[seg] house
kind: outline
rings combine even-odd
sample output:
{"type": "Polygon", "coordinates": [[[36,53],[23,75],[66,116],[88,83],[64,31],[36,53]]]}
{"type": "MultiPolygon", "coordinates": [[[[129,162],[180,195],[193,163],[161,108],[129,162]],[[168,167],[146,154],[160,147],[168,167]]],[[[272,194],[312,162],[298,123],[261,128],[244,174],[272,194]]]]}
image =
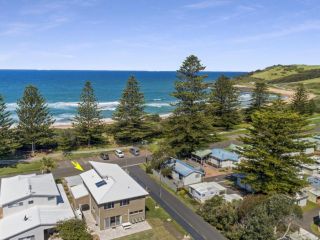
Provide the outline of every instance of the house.
{"type": "Polygon", "coordinates": [[[226,194],[223,196],[225,200],[225,201],[230,202],[242,200],[244,199],[238,194],[234,194],[236,193],[232,194],[226,194]]]}
{"type": "Polygon", "coordinates": [[[240,158],[238,154],[219,148],[214,148],[216,149],[212,149],[211,158],[207,161],[209,162],[215,166],[219,168],[232,168],[236,167],[236,164],[240,162],[240,158]]]}
{"type": "MultiPolygon", "coordinates": [[[[92,169],[80,174],[83,181],[83,185],[88,192],[88,202],[81,202],[81,204],[88,204],[92,216],[100,230],[112,228],[122,225],[122,226],[143,221],[145,220],[145,199],[148,194],[142,187],[119,166],[116,164],[103,163],[90,161],[92,169]]],[[[84,188],[80,185],[74,192],[79,193],[78,197],[85,196],[84,188]]]]}
{"type": "Polygon", "coordinates": [[[235,174],[231,175],[236,179],[236,184],[239,188],[244,190],[248,192],[253,192],[253,190],[250,184],[244,182],[245,175],[243,174],[235,174]]]}
{"type": "Polygon", "coordinates": [[[172,168],[172,176],[173,180],[179,183],[178,185],[187,186],[193,184],[202,182],[202,178],[204,174],[203,170],[198,169],[188,164],[187,163],[177,159],[170,159],[167,163],[168,167],[172,168]]]}
{"type": "Polygon", "coordinates": [[[308,137],[300,139],[302,141],[309,144],[310,145],[309,147],[305,149],[305,153],[308,154],[314,153],[314,151],[319,151],[320,149],[320,136],[315,136],[313,137],[308,137]]]}
{"type": "Polygon", "coordinates": [[[190,195],[196,200],[202,203],[216,195],[221,195],[226,193],[226,188],[215,182],[204,182],[200,183],[194,184],[188,186],[189,192],[190,195]]]}
{"type": "Polygon", "coordinates": [[[306,190],[302,190],[304,191],[301,191],[297,193],[296,194],[294,198],[295,202],[298,206],[303,207],[307,205],[308,195],[306,190]]]}
{"type": "Polygon", "coordinates": [[[315,203],[319,204],[320,202],[320,189],[314,188],[310,188],[307,192],[308,196],[308,200],[314,203],[315,203]]]}
{"type": "Polygon", "coordinates": [[[301,173],[301,174],[308,175],[314,175],[318,173],[319,171],[319,165],[317,164],[302,164],[300,165],[301,173]]]}
{"type": "Polygon", "coordinates": [[[286,239],[289,240],[320,240],[318,239],[320,238],[315,235],[302,228],[299,228],[299,230],[288,235],[286,239]]]}
{"type": "Polygon", "coordinates": [[[90,208],[88,203],[89,201],[89,193],[84,184],[78,184],[80,185],[72,186],[70,189],[70,193],[71,191],[73,201],[73,205],[75,209],[79,209],[82,211],[89,210],[89,208],[90,208]]]}
{"type": "Polygon", "coordinates": [[[209,158],[211,154],[211,150],[209,149],[203,149],[205,150],[200,150],[193,152],[192,153],[191,159],[195,161],[200,162],[202,164],[209,158]]]}
{"type": "Polygon", "coordinates": [[[32,174],[28,175],[20,175],[1,179],[0,198],[0,210],[2,216],[0,220],[0,239],[5,240],[19,240],[23,239],[34,240],[41,240],[46,239],[52,232],[57,222],[63,220],[74,218],[74,213],[68,201],[67,197],[61,184],[56,184],[52,174],[45,174],[41,175],[32,174]]]}
{"type": "Polygon", "coordinates": [[[313,175],[308,177],[307,180],[310,185],[315,188],[320,188],[320,174],[315,174],[313,175]]]}

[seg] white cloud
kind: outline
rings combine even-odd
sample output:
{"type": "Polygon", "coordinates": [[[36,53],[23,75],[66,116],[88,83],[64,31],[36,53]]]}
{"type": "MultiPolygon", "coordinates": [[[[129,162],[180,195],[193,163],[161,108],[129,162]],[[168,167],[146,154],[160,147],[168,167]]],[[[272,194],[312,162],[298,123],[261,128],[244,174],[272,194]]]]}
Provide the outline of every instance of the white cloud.
{"type": "Polygon", "coordinates": [[[281,29],[269,32],[262,33],[250,36],[237,38],[237,39],[232,40],[233,42],[240,43],[254,41],[258,41],[262,40],[269,39],[277,38],[293,34],[314,30],[320,30],[320,21],[310,21],[308,22],[307,22],[286,28],[281,29]]]}
{"type": "Polygon", "coordinates": [[[185,5],[184,8],[191,9],[205,9],[207,8],[220,6],[228,4],[232,1],[229,0],[208,0],[204,1],[198,2],[191,4],[185,5]]]}

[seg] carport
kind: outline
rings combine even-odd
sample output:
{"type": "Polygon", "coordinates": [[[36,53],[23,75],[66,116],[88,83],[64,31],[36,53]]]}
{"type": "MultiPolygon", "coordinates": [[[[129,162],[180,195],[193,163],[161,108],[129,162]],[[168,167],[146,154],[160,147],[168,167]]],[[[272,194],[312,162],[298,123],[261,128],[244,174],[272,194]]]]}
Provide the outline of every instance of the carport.
{"type": "Polygon", "coordinates": [[[201,163],[202,166],[203,162],[209,158],[211,154],[211,150],[209,149],[205,149],[203,150],[198,150],[194,152],[192,152],[192,155],[191,159],[193,160],[201,163]]]}

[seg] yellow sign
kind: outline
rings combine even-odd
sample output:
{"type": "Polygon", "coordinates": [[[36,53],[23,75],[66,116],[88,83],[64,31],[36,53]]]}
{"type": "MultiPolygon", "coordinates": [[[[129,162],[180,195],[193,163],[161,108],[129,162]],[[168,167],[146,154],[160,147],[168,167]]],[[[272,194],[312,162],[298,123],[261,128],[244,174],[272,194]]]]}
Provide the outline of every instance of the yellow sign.
{"type": "Polygon", "coordinates": [[[74,165],[75,169],[82,171],[84,171],[81,165],[76,161],[72,161],[70,162],[74,165]]]}

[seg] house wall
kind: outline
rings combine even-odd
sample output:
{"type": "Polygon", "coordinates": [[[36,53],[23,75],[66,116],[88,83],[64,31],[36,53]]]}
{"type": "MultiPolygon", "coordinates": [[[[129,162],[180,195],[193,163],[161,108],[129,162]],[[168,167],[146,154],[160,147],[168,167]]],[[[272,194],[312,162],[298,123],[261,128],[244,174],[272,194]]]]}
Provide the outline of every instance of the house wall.
{"type": "Polygon", "coordinates": [[[120,202],[114,202],[114,208],[112,209],[104,209],[104,205],[99,206],[99,212],[100,220],[99,225],[101,230],[102,230],[106,229],[105,222],[106,219],[114,216],[118,216],[118,215],[122,216],[122,223],[129,222],[134,222],[135,220],[139,221],[139,218],[144,220],[145,218],[145,197],[138,197],[140,198],[130,199],[129,205],[124,206],[120,206],[120,202]],[[130,214],[130,212],[140,211],[141,210],[143,211],[140,213],[130,214]]]}
{"type": "Polygon", "coordinates": [[[318,200],[318,196],[317,196],[309,191],[308,192],[308,200],[314,203],[319,203],[317,202],[318,200]]]}
{"type": "Polygon", "coordinates": [[[81,204],[82,205],[86,205],[85,204],[89,205],[90,203],[89,195],[82,197],[77,199],[73,198],[73,205],[75,209],[80,209],[81,204]]]}
{"type": "Polygon", "coordinates": [[[30,238],[32,240],[45,240],[44,233],[44,232],[46,229],[50,229],[54,226],[39,226],[39,227],[32,229],[28,231],[15,236],[4,240],[18,240],[22,238],[25,238],[34,236],[34,239],[30,238]]]}
{"type": "Polygon", "coordinates": [[[3,218],[3,210],[1,206],[0,209],[0,219],[3,218]]]}
{"type": "Polygon", "coordinates": [[[200,183],[202,180],[202,175],[199,173],[194,172],[187,176],[182,178],[183,183],[185,186],[197,183],[200,183]]]}
{"type": "Polygon", "coordinates": [[[21,211],[32,207],[37,205],[38,206],[44,205],[49,206],[53,206],[57,204],[57,197],[50,198],[50,201],[49,199],[46,195],[46,197],[42,197],[38,196],[40,197],[29,197],[3,206],[3,216],[5,217],[7,216],[21,211]],[[33,203],[29,205],[29,201],[33,201],[33,203]]]}
{"type": "Polygon", "coordinates": [[[301,207],[303,207],[307,205],[307,201],[308,197],[306,197],[301,199],[300,199],[296,201],[296,204],[301,207]]]}
{"type": "Polygon", "coordinates": [[[221,193],[217,190],[208,191],[204,193],[202,193],[202,194],[194,189],[189,187],[189,192],[194,199],[202,203],[203,203],[207,200],[212,198],[213,196],[218,195],[221,193]]]}

